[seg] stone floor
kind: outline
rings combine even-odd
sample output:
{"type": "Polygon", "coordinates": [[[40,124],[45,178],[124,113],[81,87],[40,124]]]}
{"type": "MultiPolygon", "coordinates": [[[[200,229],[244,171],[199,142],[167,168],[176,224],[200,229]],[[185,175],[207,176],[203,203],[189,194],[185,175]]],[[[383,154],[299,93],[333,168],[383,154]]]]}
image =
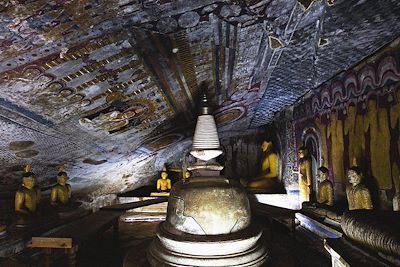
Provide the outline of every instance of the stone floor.
{"type": "MultiPolygon", "coordinates": [[[[113,242],[112,231],[105,232],[103,236],[81,246],[78,253],[78,267],[118,267],[123,265],[124,257],[130,264],[130,266],[141,267],[149,267],[146,258],[146,250],[153,238],[155,238],[155,230],[159,222],[138,222],[129,224],[120,222],[120,237],[118,243],[113,242]],[[129,257],[125,257],[128,253],[129,257]]],[[[330,266],[330,260],[328,254],[324,251],[322,240],[318,239],[305,229],[298,226],[294,238],[286,228],[278,224],[274,224],[266,226],[264,231],[263,240],[268,246],[271,254],[269,262],[264,266],[281,267],[321,267],[330,266]]],[[[41,258],[37,251],[28,249],[23,253],[12,258],[0,260],[0,266],[4,267],[37,266],[41,266],[41,258]]],[[[58,253],[54,266],[64,266],[66,263],[62,253],[58,253]]]]}
{"type": "MultiPolygon", "coordinates": [[[[112,240],[111,233],[106,233],[100,249],[96,250],[94,246],[86,251],[78,258],[79,266],[122,266],[123,260],[129,262],[129,266],[136,267],[148,267],[149,265],[145,256],[147,248],[155,236],[155,232],[158,222],[143,222],[131,224],[120,223],[120,241],[118,245],[114,246],[111,241],[105,240],[112,240]]],[[[264,229],[263,241],[269,246],[271,255],[270,260],[265,266],[278,267],[326,267],[331,266],[330,258],[323,248],[323,241],[316,237],[305,229],[301,227],[296,228],[295,238],[292,236],[287,229],[277,224],[275,224],[264,229]]]]}

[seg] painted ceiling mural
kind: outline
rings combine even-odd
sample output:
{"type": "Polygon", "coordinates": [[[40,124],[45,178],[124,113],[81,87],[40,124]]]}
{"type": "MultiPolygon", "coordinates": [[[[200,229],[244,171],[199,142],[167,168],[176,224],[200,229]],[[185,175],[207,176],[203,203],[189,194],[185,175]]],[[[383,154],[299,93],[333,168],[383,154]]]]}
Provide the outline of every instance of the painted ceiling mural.
{"type": "Polygon", "coordinates": [[[210,89],[207,93],[216,106],[216,118],[220,131],[226,134],[243,131],[272,122],[274,114],[323,82],[358,62],[395,38],[400,32],[400,3],[396,0],[270,0],[204,1],[188,0],[3,0],[0,4],[0,157],[2,165],[0,169],[0,183],[3,188],[15,188],[20,181],[24,163],[31,162],[42,186],[54,184],[57,164],[65,164],[75,191],[97,195],[126,191],[147,183],[149,177],[154,177],[165,162],[179,162],[183,153],[188,151],[196,117],[196,105],[201,83],[206,82],[210,89]]]}

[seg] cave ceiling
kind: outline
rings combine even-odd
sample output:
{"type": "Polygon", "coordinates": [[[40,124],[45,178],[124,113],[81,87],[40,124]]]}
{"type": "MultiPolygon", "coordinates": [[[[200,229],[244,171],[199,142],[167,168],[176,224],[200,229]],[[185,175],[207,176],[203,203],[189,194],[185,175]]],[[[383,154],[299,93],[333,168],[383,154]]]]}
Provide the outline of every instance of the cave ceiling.
{"type": "Polygon", "coordinates": [[[41,185],[46,186],[54,183],[57,165],[65,164],[75,190],[98,195],[126,191],[147,183],[166,162],[182,163],[182,155],[189,150],[196,117],[196,106],[201,82],[209,84],[208,94],[216,107],[215,116],[221,133],[227,136],[270,123],[275,113],[292,104],[300,97],[331,77],[358,62],[398,36],[400,27],[400,3],[396,0],[323,0],[319,1],[297,0],[232,1],[194,0],[171,1],[167,0],[3,0],[0,4],[0,160],[0,185],[13,188],[19,184],[25,163],[31,163],[41,185]]]}

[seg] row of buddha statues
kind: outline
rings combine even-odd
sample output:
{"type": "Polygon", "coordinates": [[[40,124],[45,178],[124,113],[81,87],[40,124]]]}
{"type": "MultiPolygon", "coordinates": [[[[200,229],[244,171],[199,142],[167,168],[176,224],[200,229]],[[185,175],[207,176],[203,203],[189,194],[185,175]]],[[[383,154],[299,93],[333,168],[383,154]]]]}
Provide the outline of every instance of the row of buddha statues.
{"type": "MultiPolygon", "coordinates": [[[[32,171],[32,167],[29,163],[25,168],[25,172],[22,178],[22,184],[15,194],[15,207],[14,209],[17,216],[17,226],[28,226],[37,213],[39,205],[42,199],[42,193],[40,188],[37,183],[36,175],[32,171]]],[[[61,213],[71,209],[71,192],[72,194],[71,186],[67,183],[68,179],[68,175],[65,171],[63,166],[61,166],[57,175],[57,184],[51,188],[50,197],[50,204],[55,210],[57,212],[61,213]]],[[[6,225],[0,225],[0,235],[6,232],[6,225]]]]}
{"type": "MultiPolygon", "coordinates": [[[[242,181],[240,182],[250,190],[262,190],[268,193],[282,193],[283,185],[280,181],[279,176],[279,155],[273,150],[273,145],[271,141],[264,141],[261,146],[264,156],[261,167],[262,175],[249,181],[242,181]]],[[[370,190],[362,183],[363,174],[360,168],[356,166],[356,162],[354,162],[354,166],[349,169],[347,173],[348,184],[346,190],[348,205],[348,210],[363,209],[373,209],[370,190]]],[[[313,178],[312,163],[308,153],[308,149],[303,146],[298,151],[298,178],[300,202],[310,202],[311,200],[314,176],[313,178]]],[[[317,172],[316,178],[318,182],[316,197],[316,202],[323,205],[330,206],[334,206],[334,189],[333,184],[329,179],[329,170],[325,167],[320,167],[317,172]]]]}
{"type": "MultiPolygon", "coordinates": [[[[362,183],[363,173],[361,169],[356,164],[355,160],[353,160],[353,166],[347,172],[347,177],[348,183],[346,187],[346,195],[349,210],[366,209],[373,210],[372,198],[369,189],[362,183]]],[[[312,176],[312,164],[308,155],[308,151],[306,147],[301,147],[298,152],[299,162],[299,180],[300,202],[310,202],[311,198],[312,184],[313,177],[312,176]]],[[[334,206],[334,189],[333,184],[329,179],[329,170],[325,167],[320,167],[317,172],[317,177],[318,184],[316,198],[317,203],[329,206],[334,206]]]]}
{"type": "MultiPolygon", "coordinates": [[[[19,214],[32,214],[36,213],[39,204],[41,200],[41,190],[37,183],[36,175],[32,171],[31,165],[27,165],[25,169],[25,173],[22,179],[22,185],[20,189],[16,192],[15,197],[15,211],[19,214]]],[[[69,177],[65,171],[63,166],[61,166],[57,175],[57,184],[52,187],[50,195],[50,204],[54,207],[58,208],[64,207],[68,205],[70,201],[72,192],[71,187],[67,182],[69,177]]]]}
{"type": "MultiPolygon", "coordinates": [[[[361,170],[358,166],[353,166],[348,170],[347,175],[349,183],[346,188],[346,195],[348,203],[348,210],[366,209],[370,210],[373,209],[371,194],[369,190],[362,182],[363,175],[361,170]]],[[[334,194],[333,183],[329,179],[329,170],[325,167],[319,167],[317,177],[318,182],[317,203],[329,206],[334,206],[334,194]]]]}

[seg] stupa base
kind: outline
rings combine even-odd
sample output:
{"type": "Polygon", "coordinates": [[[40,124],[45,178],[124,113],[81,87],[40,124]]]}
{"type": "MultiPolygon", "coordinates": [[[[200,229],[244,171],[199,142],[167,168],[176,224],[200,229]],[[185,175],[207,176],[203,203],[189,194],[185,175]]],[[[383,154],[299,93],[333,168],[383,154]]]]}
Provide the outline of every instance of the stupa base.
{"type": "Polygon", "coordinates": [[[161,223],[157,232],[158,238],[153,241],[148,251],[147,256],[149,263],[153,266],[200,266],[204,267],[233,266],[241,267],[254,266],[262,266],[267,261],[269,254],[266,248],[259,241],[262,231],[253,225],[242,231],[231,234],[211,236],[203,236],[187,234],[173,229],[173,234],[166,223],[161,223]]]}

